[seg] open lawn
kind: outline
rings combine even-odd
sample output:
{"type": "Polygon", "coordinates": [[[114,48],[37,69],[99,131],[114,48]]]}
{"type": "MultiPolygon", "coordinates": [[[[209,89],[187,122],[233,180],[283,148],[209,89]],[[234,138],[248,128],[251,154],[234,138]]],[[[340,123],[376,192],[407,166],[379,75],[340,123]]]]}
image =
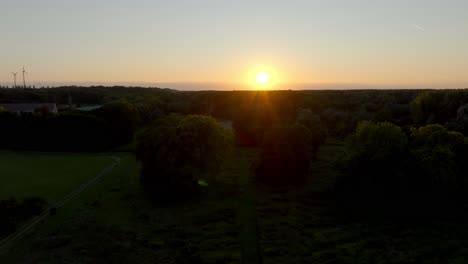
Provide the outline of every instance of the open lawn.
{"type": "Polygon", "coordinates": [[[58,201],[70,192],[97,174],[114,161],[108,156],[93,154],[76,154],[54,153],[20,152],[0,152],[0,199],[6,199],[13,197],[20,199],[27,197],[40,197],[45,199],[50,203],[58,201]]]}

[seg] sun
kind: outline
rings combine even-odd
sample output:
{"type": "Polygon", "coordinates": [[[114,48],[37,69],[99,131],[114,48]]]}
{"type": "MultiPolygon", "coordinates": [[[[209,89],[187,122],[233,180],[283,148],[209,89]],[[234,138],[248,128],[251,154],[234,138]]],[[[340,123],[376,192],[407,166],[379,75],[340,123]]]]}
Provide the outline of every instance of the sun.
{"type": "Polygon", "coordinates": [[[248,89],[255,90],[269,90],[277,88],[280,81],[280,76],[277,70],[270,66],[261,65],[259,66],[254,66],[250,68],[245,77],[245,84],[247,84],[248,89]]]}
{"type": "Polygon", "coordinates": [[[256,82],[259,84],[266,84],[268,83],[270,78],[269,79],[269,75],[265,72],[259,72],[256,77],[256,82]]]}

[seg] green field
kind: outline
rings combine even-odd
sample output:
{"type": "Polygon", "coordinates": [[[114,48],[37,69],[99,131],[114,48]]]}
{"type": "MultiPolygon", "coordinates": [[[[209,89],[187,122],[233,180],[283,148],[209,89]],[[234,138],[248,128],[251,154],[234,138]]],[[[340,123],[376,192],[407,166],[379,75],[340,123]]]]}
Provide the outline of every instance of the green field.
{"type": "Polygon", "coordinates": [[[241,162],[234,156],[224,167],[224,171],[219,175],[220,183],[205,189],[200,197],[190,202],[171,204],[154,204],[149,202],[140,186],[138,178],[138,166],[133,155],[123,155],[121,162],[115,169],[92,185],[78,197],[59,210],[55,216],[51,216],[43,224],[37,225],[30,234],[15,242],[6,254],[0,253],[0,263],[240,263],[241,251],[239,240],[239,225],[238,212],[241,205],[239,197],[238,180],[244,171],[236,166],[241,162]]]}
{"type": "MultiPolygon", "coordinates": [[[[261,188],[253,188],[249,164],[255,157],[255,150],[239,149],[224,165],[216,183],[206,187],[200,197],[187,202],[156,204],[149,201],[141,188],[138,178],[139,167],[133,154],[121,154],[122,161],[115,169],[92,185],[75,199],[71,201],[28,234],[14,243],[8,252],[0,252],[0,263],[214,263],[403,263],[465,263],[468,258],[468,224],[464,221],[428,219],[422,222],[397,222],[382,220],[349,219],[338,213],[330,195],[337,172],[333,168],[333,162],[344,146],[329,141],[319,152],[319,159],[313,163],[310,178],[307,184],[295,189],[272,190],[261,188]]],[[[104,158],[104,166],[110,162],[104,157],[87,157],[98,163],[95,159],[104,158]]],[[[85,161],[81,155],[78,160],[85,161]]]]}
{"type": "Polygon", "coordinates": [[[6,199],[13,197],[20,199],[27,197],[40,197],[45,199],[50,203],[57,201],[98,173],[113,162],[112,158],[104,155],[82,154],[70,154],[58,153],[54,154],[29,152],[0,152],[0,199],[6,199]]]}

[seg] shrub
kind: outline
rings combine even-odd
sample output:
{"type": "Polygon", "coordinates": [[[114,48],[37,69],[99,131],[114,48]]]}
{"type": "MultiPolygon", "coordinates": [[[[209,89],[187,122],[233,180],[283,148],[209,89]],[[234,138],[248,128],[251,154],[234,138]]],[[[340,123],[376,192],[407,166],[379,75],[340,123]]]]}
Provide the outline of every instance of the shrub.
{"type": "Polygon", "coordinates": [[[13,198],[6,200],[0,200],[0,238],[7,236],[15,232],[18,224],[36,215],[38,215],[46,208],[47,202],[41,198],[31,197],[33,198],[27,198],[21,201],[19,201],[13,198]]]}

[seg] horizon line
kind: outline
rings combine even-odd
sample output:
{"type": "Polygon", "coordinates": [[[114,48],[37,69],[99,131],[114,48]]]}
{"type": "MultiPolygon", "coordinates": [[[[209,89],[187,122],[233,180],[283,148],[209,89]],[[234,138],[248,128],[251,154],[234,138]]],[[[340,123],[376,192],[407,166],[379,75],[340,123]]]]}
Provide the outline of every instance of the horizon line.
{"type": "MultiPolygon", "coordinates": [[[[349,83],[332,83],[328,82],[320,83],[297,82],[285,83],[281,83],[274,86],[263,89],[259,89],[247,84],[215,81],[199,81],[191,82],[187,81],[177,82],[156,82],[134,81],[61,81],[54,82],[39,81],[32,81],[26,86],[39,86],[39,88],[49,88],[69,86],[89,87],[102,86],[108,87],[121,86],[131,88],[153,88],[168,89],[186,91],[220,91],[243,90],[379,90],[386,89],[395,90],[414,89],[418,90],[431,89],[468,89],[468,85],[436,85],[432,86],[414,85],[369,84],[349,83]]],[[[0,81],[1,86],[13,87],[12,82],[5,82],[0,81]]],[[[17,85],[19,89],[23,85],[17,85]]]]}

